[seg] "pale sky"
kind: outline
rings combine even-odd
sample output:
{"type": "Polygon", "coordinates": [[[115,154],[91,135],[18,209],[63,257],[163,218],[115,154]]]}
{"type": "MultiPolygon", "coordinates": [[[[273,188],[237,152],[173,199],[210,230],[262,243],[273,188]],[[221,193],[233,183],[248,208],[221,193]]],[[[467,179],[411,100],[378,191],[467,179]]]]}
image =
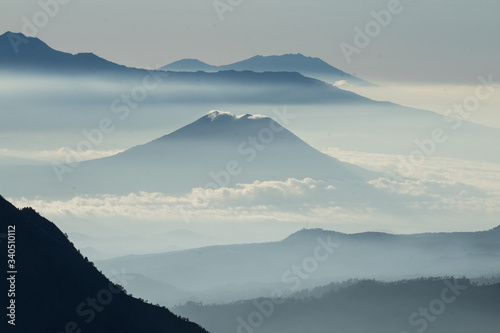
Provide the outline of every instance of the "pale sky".
{"type": "Polygon", "coordinates": [[[318,57],[345,71],[375,82],[475,83],[477,76],[492,73],[496,79],[500,77],[498,36],[500,32],[500,3],[496,0],[483,0],[479,2],[460,0],[419,1],[411,0],[368,0],[341,1],[337,0],[222,0],[218,2],[231,6],[223,13],[217,14],[213,0],[145,0],[141,1],[121,0],[59,0],[58,9],[53,6],[56,0],[29,1],[25,0],[1,0],[0,33],[7,31],[21,32],[26,24],[23,18],[34,24],[38,31],[29,34],[40,38],[56,49],[72,53],[91,52],[112,61],[134,67],[155,68],[183,58],[196,58],[215,65],[226,64],[259,54],[264,55],[295,53],[318,57]],[[379,12],[390,7],[395,11],[384,28],[377,23],[380,31],[374,30],[368,46],[359,47],[349,63],[340,48],[342,42],[355,46],[355,27],[365,30],[367,23],[376,29],[371,11],[379,12]],[[51,4],[46,11],[53,15],[41,14],[41,3],[51,4]]]}

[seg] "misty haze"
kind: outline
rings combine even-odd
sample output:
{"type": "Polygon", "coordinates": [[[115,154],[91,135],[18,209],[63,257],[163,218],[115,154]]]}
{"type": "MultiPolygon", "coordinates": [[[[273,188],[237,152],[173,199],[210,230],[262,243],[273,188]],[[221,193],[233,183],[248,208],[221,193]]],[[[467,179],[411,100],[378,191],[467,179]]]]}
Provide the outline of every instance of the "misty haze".
{"type": "Polygon", "coordinates": [[[500,303],[500,74],[498,64],[498,3],[387,1],[324,2],[205,1],[85,2],[46,0],[2,5],[0,27],[0,243],[3,264],[2,317],[5,332],[94,332],[346,333],[498,332],[500,303]]]}

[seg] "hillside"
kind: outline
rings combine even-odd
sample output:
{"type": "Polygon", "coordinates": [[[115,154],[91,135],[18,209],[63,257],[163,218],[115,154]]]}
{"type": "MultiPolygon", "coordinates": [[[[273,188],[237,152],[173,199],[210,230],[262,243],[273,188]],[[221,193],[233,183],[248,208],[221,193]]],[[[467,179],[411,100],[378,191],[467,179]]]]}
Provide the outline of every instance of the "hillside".
{"type": "MultiPolygon", "coordinates": [[[[201,333],[206,331],[194,324],[178,317],[165,308],[151,305],[127,295],[119,284],[109,280],[78,252],[62,232],[52,223],[28,208],[19,210],[0,196],[0,227],[3,233],[9,225],[15,228],[16,241],[15,248],[15,267],[17,271],[15,286],[15,332],[57,332],[80,329],[84,332],[102,333],[107,332],[128,332],[132,333],[145,332],[172,332],[201,333]]],[[[6,272],[7,254],[6,239],[2,239],[2,271],[6,272]]],[[[3,279],[3,290],[9,290],[6,279],[3,279]]],[[[121,284],[127,284],[127,276],[121,276],[121,284]]],[[[4,298],[2,308],[6,308],[8,299],[4,298]]],[[[10,325],[8,332],[14,331],[10,325]]]]}

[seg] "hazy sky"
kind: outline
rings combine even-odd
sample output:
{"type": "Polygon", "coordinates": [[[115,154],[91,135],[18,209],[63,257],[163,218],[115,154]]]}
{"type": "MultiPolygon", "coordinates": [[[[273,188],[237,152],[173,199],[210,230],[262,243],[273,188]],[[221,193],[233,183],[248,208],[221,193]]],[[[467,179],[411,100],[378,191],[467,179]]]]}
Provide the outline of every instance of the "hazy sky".
{"type": "Polygon", "coordinates": [[[48,6],[50,15],[41,14],[43,3],[53,3],[57,0],[30,1],[26,0],[12,1],[3,0],[0,15],[0,31],[22,31],[25,24],[23,18],[40,27],[32,33],[56,49],[72,52],[92,52],[109,60],[131,66],[155,68],[182,58],[196,58],[214,64],[224,64],[244,59],[257,54],[267,55],[299,52],[306,55],[320,57],[338,68],[376,82],[392,81],[448,83],[475,83],[477,76],[492,73],[500,78],[498,35],[500,31],[500,1],[486,0],[479,2],[459,0],[420,1],[412,0],[380,0],[305,0],[217,0],[227,6],[218,13],[212,0],[145,0],[141,1],[121,0],[58,0],[66,4],[48,6]],[[355,46],[355,27],[365,30],[367,23],[373,30],[369,45],[356,48],[360,52],[352,54],[349,63],[338,45],[343,42],[355,46]],[[385,27],[375,25],[371,11],[380,11],[389,7],[395,12],[385,27]]]}

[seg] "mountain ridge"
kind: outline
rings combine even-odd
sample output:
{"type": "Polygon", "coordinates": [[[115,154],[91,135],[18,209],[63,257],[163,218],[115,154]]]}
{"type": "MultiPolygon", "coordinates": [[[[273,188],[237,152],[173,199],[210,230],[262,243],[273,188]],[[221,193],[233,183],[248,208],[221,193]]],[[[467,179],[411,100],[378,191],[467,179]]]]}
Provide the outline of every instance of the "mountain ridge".
{"type": "MultiPolygon", "coordinates": [[[[202,302],[226,302],[245,298],[249,296],[256,297],[265,296],[266,286],[270,291],[277,286],[289,283],[290,280],[283,280],[283,274],[293,267],[300,267],[301,263],[318,258],[316,252],[322,256],[329,254],[315,265],[314,278],[302,280],[301,288],[312,288],[325,283],[339,282],[352,278],[375,279],[389,281],[422,277],[447,276],[478,278],[477,274],[495,276],[500,274],[497,263],[500,258],[500,238],[495,230],[472,232],[449,232],[403,235],[374,232],[350,234],[320,229],[302,229],[279,241],[260,243],[210,246],[173,252],[158,253],[147,255],[133,255],[98,261],[97,265],[105,271],[125,266],[128,271],[142,274],[153,280],[165,282],[194,295],[202,302]],[[162,269],[162,265],[175,265],[189,274],[181,276],[175,272],[162,269]],[[230,296],[222,296],[223,291],[237,284],[246,291],[234,290],[230,296]],[[202,294],[203,289],[212,293],[202,294]]],[[[135,293],[142,294],[140,286],[135,286],[135,293]]],[[[167,302],[158,295],[158,301],[167,302]]]]}
{"type": "Polygon", "coordinates": [[[88,52],[73,54],[56,50],[52,48],[40,39],[35,37],[28,37],[21,33],[7,32],[0,36],[0,66],[4,64],[8,65],[8,71],[16,70],[30,73],[37,72],[53,71],[57,69],[62,70],[66,73],[88,73],[92,74],[96,71],[103,71],[118,72],[121,70],[130,68],[106,60],[92,53],[88,52]]]}
{"type": "Polygon", "coordinates": [[[81,76],[89,76],[99,79],[117,81],[121,83],[128,81],[135,84],[144,85],[145,78],[153,76],[155,81],[163,87],[167,87],[176,92],[155,97],[165,102],[177,103],[181,102],[200,103],[262,103],[284,104],[293,103],[326,103],[330,102],[351,103],[365,103],[374,102],[369,99],[314,78],[307,77],[299,73],[289,71],[259,72],[229,69],[216,72],[182,72],[155,70],[128,67],[109,61],[89,52],[73,54],[53,49],[41,40],[35,37],[27,37],[22,34],[7,32],[0,36],[0,72],[17,75],[41,75],[61,76],[75,81],[81,76]],[[15,36],[21,42],[13,46],[11,39],[15,36]],[[215,95],[212,90],[215,85],[220,85],[215,95]],[[233,90],[235,85],[240,86],[240,90],[233,90]]]}
{"type": "MultiPolygon", "coordinates": [[[[3,230],[14,229],[16,237],[15,250],[15,265],[18,271],[15,282],[16,327],[20,332],[61,331],[75,331],[79,329],[100,333],[115,331],[132,333],[145,332],[164,333],[174,331],[189,333],[207,333],[200,326],[181,319],[166,309],[146,303],[125,293],[123,287],[111,281],[95,268],[94,264],[85,259],[56,225],[41,216],[31,208],[17,209],[0,195],[0,225],[3,230]]],[[[6,264],[8,259],[6,242],[2,242],[2,260],[6,264]]],[[[9,290],[8,281],[3,279],[4,290],[9,290]]],[[[122,276],[121,283],[126,285],[127,276],[122,276]]]]}
{"type": "Polygon", "coordinates": [[[375,85],[359,78],[346,73],[337,68],[330,65],[321,59],[316,57],[309,57],[299,53],[295,54],[289,54],[265,56],[259,55],[229,64],[218,66],[211,65],[197,59],[182,59],[158,68],[161,70],[194,72],[199,71],[209,71],[214,72],[226,70],[249,70],[259,72],[264,72],[268,71],[275,72],[280,72],[284,71],[291,72],[298,72],[305,76],[315,78],[332,83],[343,80],[351,84],[367,86],[375,86],[375,85]]]}
{"type": "Polygon", "coordinates": [[[478,329],[482,332],[495,333],[500,321],[497,315],[500,305],[496,300],[500,295],[500,284],[479,285],[462,278],[439,277],[388,282],[369,280],[350,280],[343,283],[323,287],[323,293],[314,295],[304,291],[303,296],[299,294],[289,297],[269,296],[222,304],[199,303],[189,302],[174,309],[176,313],[197,320],[213,331],[228,332],[235,330],[242,332],[252,329],[252,314],[261,314],[266,315],[259,326],[259,332],[268,333],[299,333],[311,331],[312,324],[316,333],[345,332],[359,333],[370,332],[376,333],[391,332],[420,332],[438,333],[467,332],[478,329]],[[432,311],[434,304],[444,304],[444,295],[450,296],[453,301],[448,301],[445,306],[439,307],[442,311],[432,311]]]}

